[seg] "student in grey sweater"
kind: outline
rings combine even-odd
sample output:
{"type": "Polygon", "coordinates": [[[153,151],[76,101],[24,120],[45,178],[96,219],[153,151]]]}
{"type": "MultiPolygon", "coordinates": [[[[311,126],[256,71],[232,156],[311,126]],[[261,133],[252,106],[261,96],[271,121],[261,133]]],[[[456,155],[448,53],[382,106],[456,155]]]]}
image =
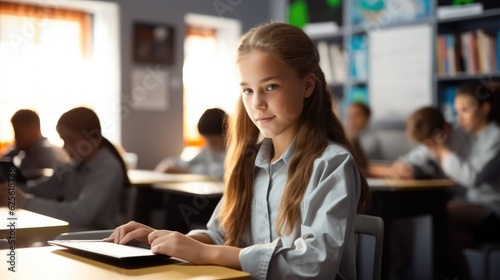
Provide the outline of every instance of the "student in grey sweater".
{"type": "Polygon", "coordinates": [[[51,169],[59,165],[69,162],[69,156],[63,149],[50,143],[47,138],[43,137],[40,126],[40,119],[37,113],[31,110],[26,109],[22,109],[15,112],[11,118],[11,123],[14,131],[15,143],[2,157],[13,158],[14,163],[18,169],[20,177],[17,178],[18,182],[22,181],[38,179],[43,173],[43,169],[51,169]]]}
{"type": "MultiPolygon", "coordinates": [[[[91,109],[80,107],[64,113],[58,121],[57,130],[60,136],[64,141],[64,148],[72,158],[72,163],[58,166],[53,175],[46,181],[30,187],[20,185],[21,189],[17,189],[17,207],[23,208],[69,222],[71,231],[106,229],[116,227],[120,222],[120,198],[126,187],[130,184],[127,174],[125,165],[121,157],[113,145],[101,135],[101,129],[98,117],[91,109]]],[[[7,192],[2,190],[2,194],[7,192]]]]}
{"type": "MultiPolygon", "coordinates": [[[[400,170],[406,170],[406,176],[417,176],[422,173],[435,177],[441,172],[464,188],[465,192],[464,196],[457,196],[450,200],[447,206],[448,213],[452,259],[452,267],[459,268],[458,274],[459,279],[468,277],[468,272],[461,253],[463,248],[476,246],[481,243],[500,240],[500,136],[498,98],[500,91],[495,87],[478,83],[464,84],[458,89],[455,99],[455,104],[460,128],[453,128],[449,125],[443,125],[444,129],[440,131],[435,128],[426,130],[432,137],[414,139],[424,144],[399,161],[400,170]]],[[[413,130],[409,135],[417,135],[425,130],[422,123],[412,124],[413,130]]],[[[440,121],[444,124],[444,118],[440,121]]]]}

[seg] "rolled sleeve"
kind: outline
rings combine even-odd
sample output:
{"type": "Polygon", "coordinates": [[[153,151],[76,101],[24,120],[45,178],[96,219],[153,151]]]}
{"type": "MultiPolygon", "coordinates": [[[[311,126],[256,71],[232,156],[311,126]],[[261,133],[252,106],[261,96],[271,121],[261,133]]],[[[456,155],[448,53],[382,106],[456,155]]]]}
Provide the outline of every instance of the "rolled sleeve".
{"type": "Polygon", "coordinates": [[[267,277],[269,265],[274,253],[278,247],[282,247],[281,239],[278,239],[273,242],[266,244],[258,244],[254,245],[244,248],[240,251],[239,258],[241,264],[242,270],[251,274],[254,279],[268,279],[267,277]]]}

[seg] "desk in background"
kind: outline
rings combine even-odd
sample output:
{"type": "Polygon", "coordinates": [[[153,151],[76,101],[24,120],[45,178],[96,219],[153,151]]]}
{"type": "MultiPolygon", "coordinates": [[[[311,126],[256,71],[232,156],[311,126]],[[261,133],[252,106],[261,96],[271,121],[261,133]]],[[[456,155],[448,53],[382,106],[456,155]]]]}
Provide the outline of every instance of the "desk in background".
{"type": "Polygon", "coordinates": [[[29,245],[27,243],[34,239],[51,239],[56,236],[69,230],[69,226],[68,222],[22,209],[18,209],[14,210],[15,216],[10,216],[9,214],[10,210],[6,207],[0,207],[0,216],[2,220],[0,223],[0,238],[8,238],[11,231],[8,225],[11,222],[15,222],[16,234],[15,232],[16,247],[23,247],[29,245]],[[17,219],[11,219],[15,217],[17,219]]]}
{"type": "MultiPolygon", "coordinates": [[[[72,280],[105,279],[109,280],[118,279],[146,279],[151,280],[160,279],[162,280],[167,279],[171,280],[182,279],[202,279],[206,280],[215,279],[250,279],[250,275],[247,273],[219,266],[203,265],[193,265],[184,263],[162,264],[147,267],[135,268],[126,268],[115,263],[101,262],[96,259],[84,257],[68,250],[53,246],[41,247],[19,249],[16,252],[16,272],[12,272],[7,269],[9,264],[3,260],[0,269],[0,279],[18,280],[35,279],[72,280]]],[[[10,252],[7,250],[0,250],[0,255],[5,256],[10,252]]]]}
{"type": "Polygon", "coordinates": [[[128,175],[132,185],[137,186],[149,186],[156,183],[190,182],[214,181],[214,179],[208,176],[203,175],[191,174],[170,174],[162,173],[150,170],[133,169],[128,171],[128,175]]]}
{"type": "Polygon", "coordinates": [[[447,246],[446,243],[446,205],[448,198],[448,190],[456,184],[453,181],[445,179],[433,180],[401,180],[379,179],[368,179],[368,183],[370,188],[372,201],[367,213],[371,215],[383,217],[384,223],[384,249],[382,264],[382,274],[381,279],[389,279],[389,275],[391,244],[391,235],[393,222],[398,219],[412,218],[426,215],[430,215],[432,219],[431,233],[432,239],[432,250],[431,248],[432,259],[428,259],[428,264],[432,269],[433,279],[445,279],[444,270],[447,246]]]}
{"type": "Polygon", "coordinates": [[[203,226],[208,220],[216,205],[222,196],[224,188],[224,184],[208,176],[191,174],[168,174],[147,170],[129,170],[128,174],[135,192],[135,204],[132,219],[145,224],[151,225],[151,213],[156,209],[161,209],[166,215],[165,228],[178,231],[185,233],[189,231],[189,225],[192,221],[197,226],[203,226]]]}

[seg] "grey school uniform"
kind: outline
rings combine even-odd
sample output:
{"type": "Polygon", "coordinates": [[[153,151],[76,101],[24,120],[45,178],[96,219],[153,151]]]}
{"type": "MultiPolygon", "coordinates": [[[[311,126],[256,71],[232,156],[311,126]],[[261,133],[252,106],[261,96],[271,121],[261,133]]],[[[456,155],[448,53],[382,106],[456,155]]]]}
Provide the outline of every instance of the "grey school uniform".
{"type": "MultiPolygon", "coordinates": [[[[256,176],[254,184],[254,198],[252,202],[251,228],[244,238],[244,247],[241,251],[239,257],[243,271],[251,273],[254,279],[283,279],[296,276],[294,279],[334,279],[338,272],[346,279],[355,279],[355,242],[353,224],[360,195],[360,179],[356,165],[351,155],[342,147],[333,143],[328,146],[320,157],[315,160],[313,172],[301,204],[301,218],[291,235],[279,237],[276,233],[276,218],[287,178],[288,166],[295,150],[294,142],[277,161],[270,163],[272,144],[269,139],[265,139],[259,150],[255,160],[256,176]]],[[[218,215],[221,204],[220,202],[207,225],[208,230],[195,230],[189,234],[206,233],[217,244],[224,244],[224,234],[219,225],[218,215]]]]}
{"type": "Polygon", "coordinates": [[[42,137],[33,144],[31,148],[25,151],[21,151],[17,149],[13,149],[3,156],[14,158],[14,162],[18,167],[21,173],[29,179],[37,179],[30,174],[38,174],[38,170],[46,168],[53,168],[62,164],[68,163],[70,159],[67,153],[62,149],[52,144],[44,137],[42,137]]]}
{"type": "Polygon", "coordinates": [[[221,181],[223,180],[224,172],[224,163],[226,152],[216,153],[205,147],[200,151],[201,152],[188,162],[187,161],[186,166],[192,174],[199,174],[211,176],[211,177],[221,181]]]}
{"type": "Polygon", "coordinates": [[[110,229],[119,225],[119,200],[123,185],[124,172],[118,159],[106,148],[102,148],[88,163],[75,166],[67,165],[55,171],[54,175],[45,182],[25,189],[36,197],[27,200],[24,208],[31,211],[67,221],[72,231],[83,230],[110,229]]]}
{"type": "Polygon", "coordinates": [[[444,159],[441,165],[445,173],[452,179],[468,189],[466,196],[468,201],[485,206],[500,218],[500,128],[495,122],[490,122],[478,135],[472,137],[472,143],[468,157],[464,157],[457,153],[451,153],[444,159]]]}
{"type": "Polygon", "coordinates": [[[224,176],[224,163],[226,152],[215,152],[206,147],[205,147],[194,157],[188,161],[184,161],[179,159],[173,158],[167,158],[158,163],[154,171],[163,172],[167,166],[172,165],[177,166],[188,169],[189,173],[195,174],[206,175],[211,177],[217,180],[222,181],[224,176]]]}
{"type": "Polygon", "coordinates": [[[384,159],[382,145],[381,141],[374,130],[372,128],[368,127],[359,134],[358,140],[361,147],[364,153],[369,160],[380,160],[384,159]]]}
{"type": "Polygon", "coordinates": [[[466,199],[471,202],[482,205],[500,217],[500,128],[496,123],[491,122],[476,136],[467,134],[458,128],[453,130],[448,146],[451,152],[442,162],[438,162],[425,146],[420,146],[402,159],[423,172],[433,172],[432,164],[438,164],[446,175],[453,180],[466,189],[466,199]]]}

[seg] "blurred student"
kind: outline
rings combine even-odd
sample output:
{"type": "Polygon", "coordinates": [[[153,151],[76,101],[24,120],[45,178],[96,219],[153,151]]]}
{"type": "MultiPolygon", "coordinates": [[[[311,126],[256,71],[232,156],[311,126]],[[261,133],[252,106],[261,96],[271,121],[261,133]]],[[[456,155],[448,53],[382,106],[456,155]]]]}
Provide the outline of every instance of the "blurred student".
{"type": "Polygon", "coordinates": [[[427,106],[429,107],[423,107],[413,112],[408,118],[406,128],[406,134],[409,139],[418,145],[407,154],[399,158],[391,167],[392,174],[395,178],[404,179],[418,179],[441,178],[447,177],[440,165],[439,159],[433,152],[437,147],[439,141],[439,145],[445,146],[459,154],[466,156],[470,153],[471,135],[464,131],[461,126],[448,123],[444,118],[443,114],[435,107],[427,106]]]}
{"type": "Polygon", "coordinates": [[[224,174],[224,161],[226,153],[225,136],[225,131],[227,116],[226,112],[217,108],[211,108],[213,109],[208,109],[203,113],[198,122],[198,129],[199,133],[205,140],[206,144],[202,149],[195,157],[188,161],[183,161],[181,160],[176,162],[170,158],[164,159],[156,166],[155,171],[167,173],[188,173],[206,175],[216,179],[222,181],[224,174]]]}
{"type": "MultiPolygon", "coordinates": [[[[67,221],[72,231],[107,229],[115,227],[121,222],[121,199],[124,189],[130,185],[125,165],[120,155],[113,145],[101,133],[101,126],[97,116],[90,108],[78,107],[68,111],[61,116],[57,124],[57,130],[64,143],[64,148],[72,158],[72,162],[56,169],[53,176],[43,183],[28,187],[20,185],[22,190],[18,189],[16,201],[18,207],[67,221]]],[[[7,193],[3,190],[1,195],[7,193]]]]}
{"type": "Polygon", "coordinates": [[[301,29],[287,24],[274,22],[260,25],[247,32],[240,41],[237,64],[240,78],[241,95],[238,101],[234,120],[230,126],[225,192],[208,225],[208,230],[195,231],[185,235],[167,230],[157,230],[133,221],[116,229],[107,240],[123,244],[134,239],[151,244],[152,252],[177,257],[195,264],[208,264],[225,266],[249,272],[253,279],[280,279],[284,278],[306,279],[355,279],[355,262],[356,242],[353,225],[356,213],[364,208],[368,194],[367,182],[358,169],[342,125],[331,110],[332,96],[327,89],[324,75],[319,65],[319,58],[314,44],[301,29]],[[258,141],[262,133],[264,140],[258,141]]]}
{"type": "MultiPolygon", "coordinates": [[[[500,115],[498,100],[500,92],[497,87],[475,83],[463,84],[457,91],[454,104],[457,114],[458,122],[461,129],[450,129],[450,125],[437,125],[438,128],[427,132],[421,141],[424,145],[394,165],[401,176],[409,178],[416,177],[422,172],[433,177],[437,174],[428,172],[438,168],[447,176],[466,189],[465,196],[456,196],[447,205],[450,230],[451,253],[453,258],[452,267],[458,275],[459,279],[468,279],[468,272],[462,254],[462,250],[467,247],[473,247],[485,242],[500,241],[500,115]],[[434,167],[430,168],[428,163],[434,163],[434,167]]],[[[414,125],[414,134],[419,131],[418,127],[414,125]]]]}
{"type": "Polygon", "coordinates": [[[20,176],[17,178],[18,182],[26,182],[26,180],[33,180],[38,178],[43,175],[43,169],[51,169],[64,163],[68,163],[70,159],[66,151],[50,143],[47,138],[43,137],[40,127],[40,119],[37,113],[31,110],[25,109],[20,109],[11,118],[11,123],[14,131],[15,139],[15,144],[1,157],[7,157],[12,158],[14,163],[18,169],[20,176]]]}
{"type": "Polygon", "coordinates": [[[353,143],[357,143],[368,160],[378,160],[383,159],[382,146],[380,141],[376,134],[370,126],[371,110],[369,106],[361,102],[356,102],[349,105],[347,109],[346,122],[346,128],[349,137],[353,143]]]}

